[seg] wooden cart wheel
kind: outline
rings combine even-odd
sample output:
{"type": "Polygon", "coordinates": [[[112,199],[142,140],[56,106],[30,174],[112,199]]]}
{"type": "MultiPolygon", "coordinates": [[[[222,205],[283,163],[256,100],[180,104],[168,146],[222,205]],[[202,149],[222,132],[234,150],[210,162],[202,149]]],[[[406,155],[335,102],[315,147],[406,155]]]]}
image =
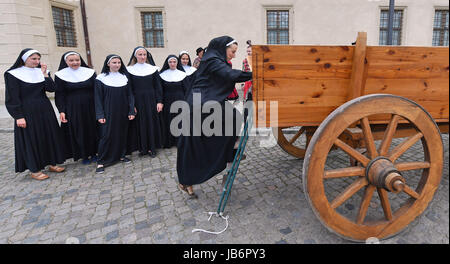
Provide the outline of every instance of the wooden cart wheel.
{"type": "Polygon", "coordinates": [[[297,158],[303,159],[306,151],[307,146],[315,128],[303,126],[298,128],[290,127],[276,127],[272,128],[273,135],[277,141],[278,145],[287,153],[297,158]],[[288,135],[287,131],[288,129],[292,131],[293,130],[297,132],[291,134],[292,136],[288,135]]]}
{"type": "Polygon", "coordinates": [[[315,214],[328,229],[342,237],[355,241],[364,241],[371,237],[383,239],[393,236],[402,230],[426,209],[440,183],[443,165],[443,145],[439,129],[430,115],[419,105],[408,99],[393,95],[375,94],[360,97],[346,103],[335,110],[323,121],[312,138],[306,152],[303,167],[303,183],[307,198],[315,214]],[[339,139],[340,134],[348,127],[359,120],[364,136],[366,154],[363,154],[339,139]],[[358,160],[358,166],[330,169],[325,166],[328,156],[333,145],[354,159],[358,160]],[[376,142],[369,123],[369,116],[389,113],[390,119],[380,141],[376,142]],[[415,129],[412,136],[401,138],[393,140],[400,119],[406,121],[415,129]],[[326,183],[331,180],[347,181],[348,186],[342,184],[342,188],[334,193],[334,197],[330,198],[330,190],[326,190],[329,186],[337,187],[326,183]],[[415,155],[402,155],[413,146],[417,147],[420,139],[422,143],[423,157],[419,158],[415,155]],[[356,205],[351,214],[345,213],[354,206],[347,204],[351,199],[356,205]],[[408,175],[416,175],[414,182],[408,175]],[[413,159],[406,162],[402,159],[413,159]],[[368,214],[369,210],[374,215],[368,214]],[[377,190],[378,196],[374,195],[377,190]]]}

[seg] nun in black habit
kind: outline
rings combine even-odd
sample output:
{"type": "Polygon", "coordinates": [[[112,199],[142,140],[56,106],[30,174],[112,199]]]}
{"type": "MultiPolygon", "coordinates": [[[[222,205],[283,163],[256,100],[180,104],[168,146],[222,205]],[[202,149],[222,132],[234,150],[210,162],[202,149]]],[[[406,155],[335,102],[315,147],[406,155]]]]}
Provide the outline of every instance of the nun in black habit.
{"type": "Polygon", "coordinates": [[[95,102],[96,118],[100,124],[100,137],[98,149],[97,173],[104,173],[104,166],[111,165],[120,160],[125,163],[131,162],[125,156],[127,149],[127,139],[129,120],[133,120],[135,117],[134,97],[127,77],[127,70],[119,55],[108,55],[105,60],[102,72],[96,79],[95,84],[95,102]]]}
{"type": "Polygon", "coordinates": [[[164,104],[163,113],[161,130],[162,128],[163,148],[170,148],[177,145],[178,140],[178,136],[174,136],[171,132],[170,128],[170,124],[173,118],[177,116],[181,111],[177,113],[171,113],[170,110],[171,105],[176,101],[185,101],[185,97],[189,85],[186,73],[184,72],[180,62],[175,55],[169,55],[166,60],[160,74],[163,96],[163,106],[164,104]]]}
{"type": "MultiPolygon", "coordinates": [[[[236,83],[247,81],[252,78],[252,73],[239,70],[232,69],[230,64],[226,62],[233,58],[237,49],[237,42],[232,38],[228,36],[223,36],[211,40],[203,57],[198,70],[194,73],[195,77],[187,99],[191,111],[190,125],[190,135],[183,134],[179,137],[177,159],[177,170],[179,182],[179,188],[187,193],[192,197],[196,197],[192,185],[203,183],[226,168],[226,163],[232,161],[234,157],[234,146],[237,139],[237,130],[240,129],[242,123],[242,117],[238,118],[239,112],[229,103],[225,101],[227,96],[233,91],[236,83]],[[193,122],[195,111],[194,107],[201,107],[195,104],[194,94],[201,95],[200,105],[203,107],[212,101],[220,104],[222,113],[222,135],[205,135],[203,130],[199,136],[193,134],[193,122]],[[230,130],[234,131],[231,136],[226,132],[225,119],[233,119],[232,123],[237,125],[230,130]],[[226,113],[225,109],[231,109],[232,114],[226,113]],[[241,122],[235,122],[239,119],[241,122]]],[[[208,115],[203,114],[201,116],[202,125],[208,115]]]]}
{"type": "MultiPolygon", "coordinates": [[[[179,59],[180,62],[183,70],[186,74],[188,76],[186,77],[187,81],[187,85],[190,87],[192,86],[192,82],[195,77],[194,78],[194,73],[198,69],[192,66],[190,55],[187,51],[181,51],[178,59],[179,59]]],[[[190,92],[188,91],[187,91],[186,94],[190,92]]]]}
{"type": "Polygon", "coordinates": [[[193,74],[193,73],[198,69],[192,66],[190,55],[187,51],[181,51],[179,57],[179,61],[180,61],[184,72],[189,76],[193,74]]]}
{"type": "Polygon", "coordinates": [[[31,171],[31,177],[37,180],[43,180],[50,177],[40,171],[50,164],[49,171],[58,172],[64,171],[63,167],[56,166],[56,164],[62,164],[65,160],[62,132],[50,101],[46,95],[46,92],[55,92],[55,84],[49,75],[45,64],[40,65],[40,60],[41,56],[39,51],[31,49],[23,49],[13,66],[6,71],[4,75],[5,83],[5,104],[8,112],[14,119],[15,171],[22,172],[28,169],[31,171]]]}
{"type": "Polygon", "coordinates": [[[128,138],[129,142],[127,145],[132,147],[127,151],[131,152],[138,149],[141,155],[149,154],[152,158],[156,156],[156,149],[161,148],[162,138],[161,140],[160,113],[163,108],[162,88],[159,76],[159,67],[156,66],[150,52],[140,45],[134,49],[128,64],[127,70],[129,74],[129,80],[135,99],[135,105],[137,112],[135,120],[130,121],[130,126],[128,138]]]}
{"type": "Polygon", "coordinates": [[[55,102],[60,114],[61,124],[65,137],[65,144],[67,152],[66,158],[72,157],[76,162],[79,158],[83,159],[83,164],[88,164],[92,161],[96,161],[96,156],[98,143],[97,128],[97,122],[95,116],[94,89],[96,76],[95,70],[89,68],[78,52],[69,51],[62,55],[58,71],[55,74],[55,81],[56,87],[55,98],[55,102]]]}

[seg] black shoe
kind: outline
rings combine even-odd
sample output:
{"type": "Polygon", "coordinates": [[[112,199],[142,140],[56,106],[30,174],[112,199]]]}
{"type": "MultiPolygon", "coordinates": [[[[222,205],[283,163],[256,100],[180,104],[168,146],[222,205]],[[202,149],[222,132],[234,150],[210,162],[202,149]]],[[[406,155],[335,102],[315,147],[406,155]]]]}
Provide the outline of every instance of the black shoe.
{"type": "Polygon", "coordinates": [[[155,158],[156,156],[156,152],[150,151],[147,153],[149,154],[151,158],[155,158]]]}
{"type": "Polygon", "coordinates": [[[120,160],[120,161],[127,164],[131,162],[131,160],[125,157],[121,159],[120,160]]]}
{"type": "Polygon", "coordinates": [[[141,152],[137,155],[140,157],[142,157],[146,155],[146,153],[141,152]]]}
{"type": "Polygon", "coordinates": [[[104,173],[104,166],[100,166],[102,167],[97,167],[96,169],[96,173],[97,173],[101,174],[104,173]]]}

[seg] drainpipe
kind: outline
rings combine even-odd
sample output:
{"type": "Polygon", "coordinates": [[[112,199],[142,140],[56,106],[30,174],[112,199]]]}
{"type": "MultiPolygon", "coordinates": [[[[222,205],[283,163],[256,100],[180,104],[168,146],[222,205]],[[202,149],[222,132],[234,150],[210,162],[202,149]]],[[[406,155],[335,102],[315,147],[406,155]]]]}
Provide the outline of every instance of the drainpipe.
{"type": "Polygon", "coordinates": [[[89,67],[93,67],[92,62],[90,47],[89,38],[87,21],[86,17],[85,2],[84,0],[80,0],[80,4],[82,17],[83,25],[84,35],[86,50],[87,58],[89,67]]]}
{"type": "Polygon", "coordinates": [[[395,0],[390,0],[389,7],[388,27],[387,44],[388,45],[392,45],[393,25],[394,16],[395,4],[395,0]]]}

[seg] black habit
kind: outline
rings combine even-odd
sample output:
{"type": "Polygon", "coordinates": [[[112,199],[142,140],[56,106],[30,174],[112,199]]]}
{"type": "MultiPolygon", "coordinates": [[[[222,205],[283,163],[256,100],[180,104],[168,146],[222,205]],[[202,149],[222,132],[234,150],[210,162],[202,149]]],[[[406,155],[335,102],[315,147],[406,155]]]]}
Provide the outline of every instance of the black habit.
{"type": "Polygon", "coordinates": [[[5,104],[9,113],[14,119],[15,168],[15,172],[22,172],[28,169],[32,172],[35,173],[43,169],[48,165],[54,166],[65,161],[62,132],[55,114],[55,112],[45,92],[55,92],[55,85],[53,81],[50,77],[45,77],[40,71],[41,81],[34,81],[30,82],[22,77],[26,77],[27,73],[39,75],[40,68],[30,68],[23,66],[19,68],[12,68],[4,74],[5,80],[5,104]],[[26,128],[22,128],[18,127],[16,121],[25,117],[26,124],[26,128]],[[19,71],[23,72],[20,74],[15,74],[19,71]]]}
{"type": "Polygon", "coordinates": [[[162,123],[161,127],[162,131],[162,139],[164,148],[170,148],[177,145],[178,140],[178,136],[174,136],[171,132],[170,125],[174,117],[175,117],[181,113],[181,109],[176,113],[171,113],[170,110],[171,105],[176,101],[185,101],[186,93],[188,89],[188,81],[186,73],[182,71],[182,67],[179,61],[175,55],[169,55],[165,62],[160,75],[161,83],[163,94],[163,100],[162,123]],[[177,69],[173,70],[169,69],[168,60],[174,58],[178,60],[177,65],[177,69]]]}
{"type": "Polygon", "coordinates": [[[123,74],[119,72],[115,73],[111,72],[107,74],[103,73],[96,78],[95,85],[95,101],[96,119],[106,119],[105,124],[99,124],[100,138],[98,148],[98,159],[97,163],[106,166],[111,165],[116,162],[125,157],[127,149],[127,138],[129,122],[128,115],[135,115],[134,108],[134,98],[127,77],[123,74]]]}
{"type": "Polygon", "coordinates": [[[130,127],[128,139],[129,141],[128,145],[129,147],[128,152],[139,150],[140,153],[145,154],[150,151],[155,153],[156,149],[161,148],[161,144],[162,140],[160,124],[160,113],[157,112],[157,103],[163,103],[162,94],[162,90],[157,67],[149,64],[142,64],[136,63],[135,65],[127,67],[129,74],[129,80],[135,99],[135,106],[137,110],[136,118],[130,122],[130,127]]]}
{"type": "Polygon", "coordinates": [[[67,158],[72,157],[75,161],[81,158],[87,159],[96,155],[98,145],[97,124],[95,110],[94,93],[94,89],[96,77],[95,71],[82,65],[78,70],[74,70],[68,67],[64,62],[59,71],[55,73],[55,81],[56,85],[55,102],[60,113],[64,113],[68,122],[66,123],[61,122],[61,126],[64,132],[65,137],[66,149],[68,151],[67,158]]]}
{"type": "MultiPolygon", "coordinates": [[[[189,185],[200,184],[206,181],[226,168],[226,163],[232,161],[234,157],[234,145],[237,139],[237,132],[230,135],[225,135],[225,118],[233,119],[233,125],[236,119],[242,121],[241,114],[224,99],[233,91],[236,83],[247,81],[252,78],[252,73],[234,69],[227,63],[226,52],[227,45],[233,41],[232,37],[224,36],[212,40],[209,45],[198,70],[193,75],[192,86],[187,97],[187,101],[191,109],[191,116],[190,120],[191,124],[190,135],[181,135],[178,143],[177,170],[179,182],[184,185],[189,185]],[[193,97],[194,93],[201,94],[201,106],[204,107],[205,103],[212,100],[220,104],[222,112],[222,135],[204,135],[203,131],[199,137],[192,134],[193,120],[192,114],[194,104],[193,97]],[[225,104],[232,110],[231,114],[225,112],[225,104]]],[[[201,120],[202,122],[209,116],[206,114],[202,114],[201,120]]],[[[238,122],[237,127],[241,128],[238,122]]]]}

